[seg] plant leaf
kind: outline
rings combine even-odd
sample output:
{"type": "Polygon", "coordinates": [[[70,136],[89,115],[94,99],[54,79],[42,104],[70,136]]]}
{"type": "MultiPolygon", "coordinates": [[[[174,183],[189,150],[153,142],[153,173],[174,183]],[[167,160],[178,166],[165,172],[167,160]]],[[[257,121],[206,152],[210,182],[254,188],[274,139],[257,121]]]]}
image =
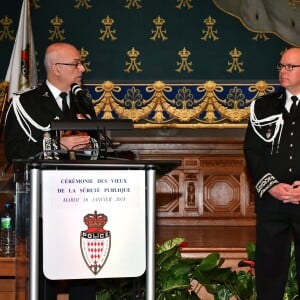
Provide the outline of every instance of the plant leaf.
{"type": "Polygon", "coordinates": [[[220,254],[218,253],[212,253],[210,254],[202,260],[199,266],[199,269],[203,271],[212,269],[213,268],[217,266],[219,264],[217,264],[220,257],[220,254]]]}
{"type": "Polygon", "coordinates": [[[246,248],[247,256],[248,260],[250,260],[254,261],[255,257],[255,255],[256,245],[253,243],[247,243],[246,248]]]}
{"type": "Polygon", "coordinates": [[[159,254],[163,252],[167,251],[175,247],[177,247],[182,244],[185,240],[184,238],[176,237],[166,241],[156,249],[156,253],[159,254]]]}

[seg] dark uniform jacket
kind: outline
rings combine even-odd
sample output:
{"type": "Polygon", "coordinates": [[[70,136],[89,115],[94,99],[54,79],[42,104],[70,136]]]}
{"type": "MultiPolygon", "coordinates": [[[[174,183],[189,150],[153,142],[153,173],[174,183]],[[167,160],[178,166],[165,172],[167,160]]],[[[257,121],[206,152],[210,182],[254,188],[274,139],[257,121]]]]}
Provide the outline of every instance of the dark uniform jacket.
{"type": "MultiPolygon", "coordinates": [[[[4,147],[6,158],[9,161],[16,159],[24,159],[32,157],[43,151],[43,141],[44,131],[30,124],[26,129],[31,131],[31,135],[37,142],[32,141],[25,133],[23,129],[20,126],[13,109],[12,105],[10,105],[6,119],[4,131],[4,147]]],[[[20,95],[20,103],[24,109],[36,123],[43,127],[47,127],[53,120],[58,119],[63,120],[63,114],[61,110],[45,82],[39,86],[20,95]]],[[[73,94],[71,94],[70,109],[72,115],[76,116],[76,113],[81,113],[88,114],[93,117],[95,117],[95,112],[93,108],[82,104],[77,100],[73,94]],[[75,105],[75,99],[79,103],[78,105],[75,105]]]]}
{"type": "Polygon", "coordinates": [[[267,122],[263,122],[260,127],[258,121],[255,127],[257,132],[253,129],[253,121],[251,117],[246,132],[244,144],[244,150],[247,166],[251,177],[256,189],[256,208],[260,208],[264,204],[265,209],[278,209],[281,204],[281,202],[272,198],[268,191],[271,187],[280,182],[290,184],[296,180],[300,180],[300,110],[299,105],[295,116],[292,118],[285,108],[286,94],[284,89],[276,93],[263,96],[255,101],[254,106],[255,115],[257,120],[261,120],[267,118],[271,118],[267,122]],[[276,135],[273,142],[264,141],[257,133],[268,140],[276,135]]]}

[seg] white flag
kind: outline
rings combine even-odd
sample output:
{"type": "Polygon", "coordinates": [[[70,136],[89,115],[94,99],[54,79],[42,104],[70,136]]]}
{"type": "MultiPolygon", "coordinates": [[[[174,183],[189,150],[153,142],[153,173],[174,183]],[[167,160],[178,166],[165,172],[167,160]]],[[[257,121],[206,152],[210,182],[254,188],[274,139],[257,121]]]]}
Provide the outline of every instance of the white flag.
{"type": "Polygon", "coordinates": [[[13,50],[5,79],[9,84],[8,95],[8,99],[12,98],[12,94],[16,92],[21,91],[31,86],[37,85],[37,70],[36,65],[34,44],[31,24],[30,13],[30,0],[23,0],[18,29],[13,50]]]}

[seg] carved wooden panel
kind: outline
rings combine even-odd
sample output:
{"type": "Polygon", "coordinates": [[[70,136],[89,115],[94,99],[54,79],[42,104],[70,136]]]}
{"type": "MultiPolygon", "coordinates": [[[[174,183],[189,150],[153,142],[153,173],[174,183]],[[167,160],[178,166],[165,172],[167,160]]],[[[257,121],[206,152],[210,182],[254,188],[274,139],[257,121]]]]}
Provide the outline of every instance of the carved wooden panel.
{"type": "Polygon", "coordinates": [[[243,156],[239,155],[234,156],[230,155],[188,155],[183,158],[182,165],[172,172],[157,180],[156,188],[157,196],[157,213],[159,224],[181,224],[185,225],[192,224],[202,224],[210,225],[211,223],[221,225],[234,225],[234,223],[244,225],[248,223],[253,225],[254,209],[254,204],[250,197],[251,193],[245,170],[245,165],[243,156]]]}
{"type": "Polygon", "coordinates": [[[242,139],[238,142],[230,140],[213,143],[211,139],[207,140],[199,139],[161,139],[148,137],[144,139],[123,139],[121,149],[132,150],[140,160],[180,160],[182,164],[166,175],[157,179],[156,188],[157,225],[217,225],[246,226],[255,224],[253,193],[245,168],[245,162],[242,149],[242,139]]]}

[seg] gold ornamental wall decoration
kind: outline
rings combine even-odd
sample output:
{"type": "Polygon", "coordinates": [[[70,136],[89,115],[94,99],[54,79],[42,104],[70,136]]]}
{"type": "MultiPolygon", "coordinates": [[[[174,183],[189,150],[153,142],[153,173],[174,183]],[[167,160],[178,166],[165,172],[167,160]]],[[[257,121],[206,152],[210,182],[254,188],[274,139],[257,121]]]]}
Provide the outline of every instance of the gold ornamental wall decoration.
{"type": "Polygon", "coordinates": [[[163,26],[165,23],[165,19],[164,19],[159,16],[157,16],[154,20],[153,18],[153,22],[156,27],[154,30],[152,28],[151,33],[152,31],[152,36],[149,38],[152,40],[162,39],[162,41],[164,41],[168,39],[167,34],[166,36],[167,30],[163,30],[163,26]]]}
{"type": "Polygon", "coordinates": [[[9,105],[8,98],[8,89],[9,83],[5,81],[1,82],[0,83],[0,128],[2,128],[4,124],[5,118],[6,113],[9,105]]]}
{"type": "Polygon", "coordinates": [[[35,9],[37,9],[41,7],[39,0],[31,0],[30,2],[31,6],[35,9]]]}
{"type": "Polygon", "coordinates": [[[2,108],[1,111],[3,111],[3,106],[7,98],[7,92],[9,84],[8,82],[4,81],[2,82],[0,82],[0,107],[2,108]]]}
{"type": "Polygon", "coordinates": [[[79,8],[83,8],[88,9],[92,7],[91,2],[91,0],[75,0],[75,3],[78,3],[74,5],[74,8],[81,9],[79,8]]]}
{"type": "Polygon", "coordinates": [[[177,0],[178,5],[176,7],[177,9],[188,8],[186,9],[191,9],[194,7],[191,5],[192,1],[193,0],[177,0]]]}
{"type": "Polygon", "coordinates": [[[266,33],[259,32],[257,33],[256,33],[254,37],[252,39],[256,41],[261,40],[261,39],[265,41],[269,40],[269,38],[266,33]]]}
{"type": "Polygon", "coordinates": [[[0,23],[3,27],[2,31],[1,29],[0,32],[0,39],[1,41],[5,39],[11,40],[15,40],[14,39],[13,33],[14,35],[14,29],[10,30],[10,27],[13,23],[12,19],[7,16],[3,17],[5,18],[0,19],[0,23]]]}
{"type": "Polygon", "coordinates": [[[207,26],[206,31],[204,28],[202,31],[203,35],[201,38],[201,40],[208,41],[206,40],[211,39],[214,41],[218,40],[219,38],[217,35],[218,32],[217,29],[214,29],[215,23],[216,25],[216,20],[209,16],[209,17],[205,19],[203,23],[207,26]]]}
{"type": "Polygon", "coordinates": [[[236,48],[235,48],[229,52],[230,55],[232,59],[232,61],[227,63],[230,67],[226,71],[232,73],[234,71],[240,72],[239,73],[244,71],[245,70],[241,67],[243,66],[243,62],[240,62],[239,59],[242,54],[243,53],[236,48]]]}
{"type": "Polygon", "coordinates": [[[90,67],[90,61],[87,61],[87,56],[89,55],[89,51],[85,50],[82,46],[80,50],[81,60],[82,58],[82,63],[85,69],[85,73],[86,71],[87,73],[92,71],[90,67]]]}
{"type": "Polygon", "coordinates": [[[111,28],[114,23],[115,23],[114,19],[110,18],[108,14],[103,20],[102,18],[101,23],[104,25],[105,29],[100,29],[101,37],[100,35],[99,40],[105,41],[103,40],[108,39],[113,41],[118,39],[117,38],[115,35],[116,33],[116,29],[113,29],[111,28]]]}
{"type": "Polygon", "coordinates": [[[177,64],[178,68],[175,71],[180,73],[184,71],[189,72],[187,73],[193,72],[193,69],[191,68],[192,64],[192,62],[189,62],[188,59],[191,54],[190,50],[189,52],[185,47],[183,49],[178,52],[179,57],[180,55],[181,60],[179,63],[177,60],[177,64]]]}
{"type": "Polygon", "coordinates": [[[202,84],[188,84],[184,85],[174,84],[169,84],[162,81],[156,81],[152,84],[136,84],[132,85],[118,84],[110,81],[106,81],[101,84],[94,85],[89,87],[93,100],[95,110],[98,117],[102,119],[132,119],[135,124],[135,128],[158,128],[163,127],[186,128],[203,128],[207,127],[216,128],[234,127],[243,128],[247,125],[249,114],[249,106],[252,101],[258,97],[275,91],[275,87],[266,83],[265,81],[259,81],[254,84],[242,85],[217,84],[215,81],[207,81],[202,84]],[[117,95],[123,95],[121,98],[117,95]]]}
{"type": "Polygon", "coordinates": [[[125,8],[129,9],[133,8],[140,9],[142,8],[141,0],[126,0],[124,1],[128,4],[125,5],[125,8]]]}
{"type": "Polygon", "coordinates": [[[130,62],[126,61],[125,64],[128,67],[123,70],[128,73],[134,72],[133,71],[138,73],[142,71],[141,67],[140,69],[141,63],[142,62],[138,62],[137,59],[140,53],[141,52],[137,51],[133,46],[131,49],[132,50],[127,51],[127,54],[130,59],[130,62]]]}
{"type": "Polygon", "coordinates": [[[50,36],[48,39],[52,41],[57,40],[61,40],[59,41],[65,40],[65,37],[63,36],[64,32],[64,29],[61,29],[60,26],[64,23],[63,19],[58,17],[59,16],[55,16],[55,18],[51,19],[50,23],[52,24],[54,28],[53,30],[49,29],[50,36]]]}

